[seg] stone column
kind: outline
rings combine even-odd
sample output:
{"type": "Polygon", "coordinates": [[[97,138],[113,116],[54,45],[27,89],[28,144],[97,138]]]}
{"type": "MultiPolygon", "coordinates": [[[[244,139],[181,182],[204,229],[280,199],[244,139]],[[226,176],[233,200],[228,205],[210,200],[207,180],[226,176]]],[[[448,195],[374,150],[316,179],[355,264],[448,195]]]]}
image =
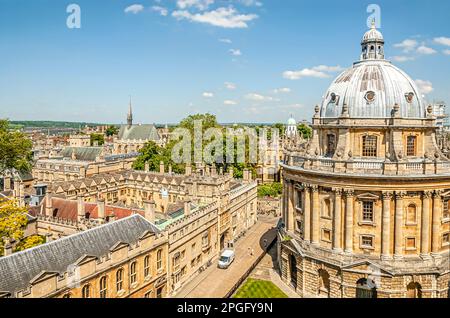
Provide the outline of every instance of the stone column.
{"type": "Polygon", "coordinates": [[[439,253],[440,247],[440,235],[442,207],[442,199],[441,197],[442,191],[438,190],[436,190],[433,196],[433,203],[432,226],[432,254],[436,254],[439,253]]]}
{"type": "Polygon", "coordinates": [[[320,219],[320,210],[319,193],[319,189],[317,185],[313,185],[311,189],[313,198],[311,213],[312,213],[312,244],[316,244],[317,245],[319,244],[320,232],[320,225],[319,227],[320,219]]]}
{"type": "Polygon", "coordinates": [[[310,190],[310,186],[305,184],[304,187],[304,239],[306,242],[310,242],[311,238],[311,203],[310,190]]]}
{"type": "Polygon", "coordinates": [[[282,205],[282,218],[285,225],[286,232],[288,229],[288,216],[287,218],[288,212],[288,201],[289,181],[286,179],[284,179],[283,182],[282,205]]]}
{"type": "Polygon", "coordinates": [[[393,194],[392,192],[383,192],[382,196],[383,200],[382,223],[382,247],[381,258],[385,260],[391,258],[390,246],[391,246],[390,228],[391,226],[390,222],[391,214],[391,201],[393,194]]]}
{"type": "Polygon", "coordinates": [[[424,191],[422,199],[423,203],[421,219],[421,246],[420,253],[422,258],[429,258],[430,248],[430,219],[431,205],[432,191],[424,191]]]}
{"type": "Polygon", "coordinates": [[[396,202],[395,219],[394,252],[394,258],[399,259],[403,257],[404,238],[403,235],[404,216],[404,211],[403,200],[405,193],[400,191],[395,193],[396,202]]]}
{"type": "Polygon", "coordinates": [[[288,190],[287,197],[287,221],[286,225],[288,231],[294,231],[295,229],[294,225],[295,211],[294,196],[295,198],[294,189],[294,184],[291,180],[287,185],[288,190]]]}
{"type": "Polygon", "coordinates": [[[354,252],[353,251],[353,216],[354,194],[354,190],[350,189],[347,189],[346,191],[345,189],[346,201],[345,225],[345,252],[350,253],[354,252]]]}
{"type": "Polygon", "coordinates": [[[334,196],[335,200],[334,207],[333,232],[334,236],[333,241],[333,249],[337,252],[342,252],[342,233],[341,229],[342,229],[341,207],[342,193],[342,189],[333,189],[335,195],[334,196]]]}

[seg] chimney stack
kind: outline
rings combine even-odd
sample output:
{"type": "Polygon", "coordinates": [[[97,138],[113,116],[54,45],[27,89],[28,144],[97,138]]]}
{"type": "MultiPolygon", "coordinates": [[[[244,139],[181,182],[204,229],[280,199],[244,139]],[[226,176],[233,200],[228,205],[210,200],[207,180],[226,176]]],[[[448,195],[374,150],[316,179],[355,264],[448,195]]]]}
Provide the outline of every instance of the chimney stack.
{"type": "Polygon", "coordinates": [[[13,245],[11,243],[10,239],[6,238],[5,240],[4,249],[4,256],[8,256],[12,254],[13,252],[13,245]]]}
{"type": "Polygon", "coordinates": [[[46,243],[48,243],[52,241],[52,235],[50,232],[45,235],[46,239],[46,243]]]}
{"type": "Polygon", "coordinates": [[[185,167],[185,174],[186,176],[190,176],[192,173],[192,167],[190,163],[187,163],[185,167]]]}
{"type": "Polygon", "coordinates": [[[191,201],[190,199],[186,199],[184,202],[184,216],[186,216],[190,215],[191,211],[191,201]]]}
{"type": "Polygon", "coordinates": [[[4,191],[8,191],[11,190],[11,177],[9,175],[5,175],[4,180],[4,191]]]}
{"type": "Polygon", "coordinates": [[[217,169],[215,165],[213,164],[211,167],[211,176],[215,177],[216,175],[217,177],[217,169]]]}
{"type": "Polygon", "coordinates": [[[230,166],[228,171],[229,175],[229,176],[233,178],[234,176],[234,170],[232,166],[230,166]]]}
{"type": "Polygon", "coordinates": [[[162,161],[160,161],[160,173],[163,174],[165,173],[165,169],[164,162],[162,161]]]}
{"type": "Polygon", "coordinates": [[[77,199],[77,218],[79,222],[84,219],[86,215],[85,214],[85,206],[84,201],[82,196],[78,196],[77,199]]]}
{"type": "Polygon", "coordinates": [[[146,173],[150,172],[150,166],[148,162],[145,163],[145,168],[144,169],[146,173]]]}
{"type": "Polygon", "coordinates": [[[50,217],[53,216],[53,211],[52,200],[51,195],[52,197],[52,191],[49,189],[48,189],[45,196],[45,215],[50,217]]]}
{"type": "Polygon", "coordinates": [[[111,215],[109,215],[108,222],[114,222],[116,219],[115,213],[113,211],[111,215]]]}
{"type": "Polygon", "coordinates": [[[172,166],[170,163],[168,173],[171,174],[172,174],[172,166]]]}
{"type": "Polygon", "coordinates": [[[104,221],[106,218],[106,211],[105,213],[106,208],[105,199],[101,198],[97,199],[97,206],[98,214],[98,218],[104,221]]]}
{"type": "Polygon", "coordinates": [[[155,222],[155,207],[156,205],[154,201],[152,200],[148,200],[144,201],[145,219],[150,222],[153,223],[155,222]]]}

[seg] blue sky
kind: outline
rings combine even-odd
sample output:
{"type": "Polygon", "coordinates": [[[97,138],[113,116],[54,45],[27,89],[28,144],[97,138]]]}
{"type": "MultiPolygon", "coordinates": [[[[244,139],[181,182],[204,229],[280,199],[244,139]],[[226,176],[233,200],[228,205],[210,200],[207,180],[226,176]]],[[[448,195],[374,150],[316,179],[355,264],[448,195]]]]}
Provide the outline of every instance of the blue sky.
{"type": "Polygon", "coordinates": [[[59,120],[119,123],[125,122],[129,95],[132,95],[135,122],[144,123],[175,123],[191,113],[208,112],[215,114],[221,122],[285,122],[291,113],[298,119],[311,119],[314,108],[339,70],[348,67],[359,58],[361,38],[367,28],[367,6],[374,2],[381,7],[381,29],[386,41],[386,56],[418,82],[429,100],[450,101],[450,0],[423,1],[413,0],[366,1],[344,0],[339,1],[263,0],[22,0],[0,0],[0,116],[16,120],[59,120]],[[67,16],[66,7],[75,2],[81,9],[81,29],[69,29],[66,24],[67,16]]]}

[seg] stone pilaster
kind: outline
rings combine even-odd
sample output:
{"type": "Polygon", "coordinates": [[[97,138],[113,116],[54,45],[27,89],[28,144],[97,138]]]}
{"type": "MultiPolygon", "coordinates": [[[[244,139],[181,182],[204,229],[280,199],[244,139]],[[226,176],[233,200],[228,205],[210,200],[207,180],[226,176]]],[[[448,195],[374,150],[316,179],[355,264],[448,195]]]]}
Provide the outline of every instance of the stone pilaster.
{"type": "Polygon", "coordinates": [[[394,258],[398,259],[402,259],[403,257],[404,239],[403,235],[404,215],[404,208],[403,199],[406,193],[399,191],[395,193],[396,204],[395,217],[394,245],[394,258]]]}
{"type": "Polygon", "coordinates": [[[304,239],[306,242],[310,242],[311,238],[311,198],[310,194],[311,192],[310,185],[305,184],[304,187],[304,239]]]}
{"type": "Polygon", "coordinates": [[[335,202],[334,202],[333,235],[333,249],[337,252],[342,252],[342,230],[341,232],[342,226],[341,208],[342,204],[342,189],[333,189],[334,193],[335,202]]]}
{"type": "Polygon", "coordinates": [[[311,212],[312,214],[312,244],[316,244],[317,245],[319,244],[320,234],[320,225],[319,227],[320,219],[320,210],[319,193],[319,189],[317,185],[313,185],[311,188],[313,199],[311,212]]]}
{"type": "Polygon", "coordinates": [[[435,255],[439,253],[440,249],[440,236],[442,208],[442,191],[437,189],[434,193],[433,198],[433,203],[432,226],[432,245],[431,243],[432,253],[435,255]]]}
{"type": "Polygon", "coordinates": [[[431,205],[432,191],[424,191],[422,199],[423,203],[421,219],[421,245],[420,254],[422,258],[429,258],[430,248],[430,225],[431,205]]]}
{"type": "Polygon", "coordinates": [[[390,213],[391,209],[391,200],[393,196],[393,192],[383,192],[382,196],[383,198],[382,224],[382,249],[381,258],[385,260],[391,258],[391,253],[390,249],[391,241],[390,235],[391,231],[390,230],[391,226],[390,221],[391,217],[390,213]]]}
{"type": "Polygon", "coordinates": [[[295,204],[294,199],[295,201],[295,195],[294,182],[291,181],[288,186],[289,191],[288,192],[288,207],[287,214],[288,212],[287,218],[288,216],[287,222],[288,220],[287,225],[288,231],[295,231],[295,215],[296,213],[295,208],[295,204]]]}
{"type": "Polygon", "coordinates": [[[345,192],[346,198],[346,202],[345,225],[345,252],[350,253],[354,252],[353,251],[353,220],[354,208],[353,210],[354,204],[354,190],[350,189],[346,189],[345,192]]]}

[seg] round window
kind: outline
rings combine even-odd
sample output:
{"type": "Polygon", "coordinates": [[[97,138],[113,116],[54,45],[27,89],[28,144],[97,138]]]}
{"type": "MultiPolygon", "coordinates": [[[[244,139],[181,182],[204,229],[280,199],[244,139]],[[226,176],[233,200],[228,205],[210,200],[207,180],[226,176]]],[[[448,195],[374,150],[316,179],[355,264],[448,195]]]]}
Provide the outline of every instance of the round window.
{"type": "Polygon", "coordinates": [[[414,95],[415,97],[414,93],[410,92],[410,93],[405,94],[406,101],[409,103],[412,103],[413,101],[414,95]]]}
{"type": "Polygon", "coordinates": [[[368,91],[365,96],[365,98],[368,103],[372,103],[375,99],[375,92],[371,91],[368,91]]]}

